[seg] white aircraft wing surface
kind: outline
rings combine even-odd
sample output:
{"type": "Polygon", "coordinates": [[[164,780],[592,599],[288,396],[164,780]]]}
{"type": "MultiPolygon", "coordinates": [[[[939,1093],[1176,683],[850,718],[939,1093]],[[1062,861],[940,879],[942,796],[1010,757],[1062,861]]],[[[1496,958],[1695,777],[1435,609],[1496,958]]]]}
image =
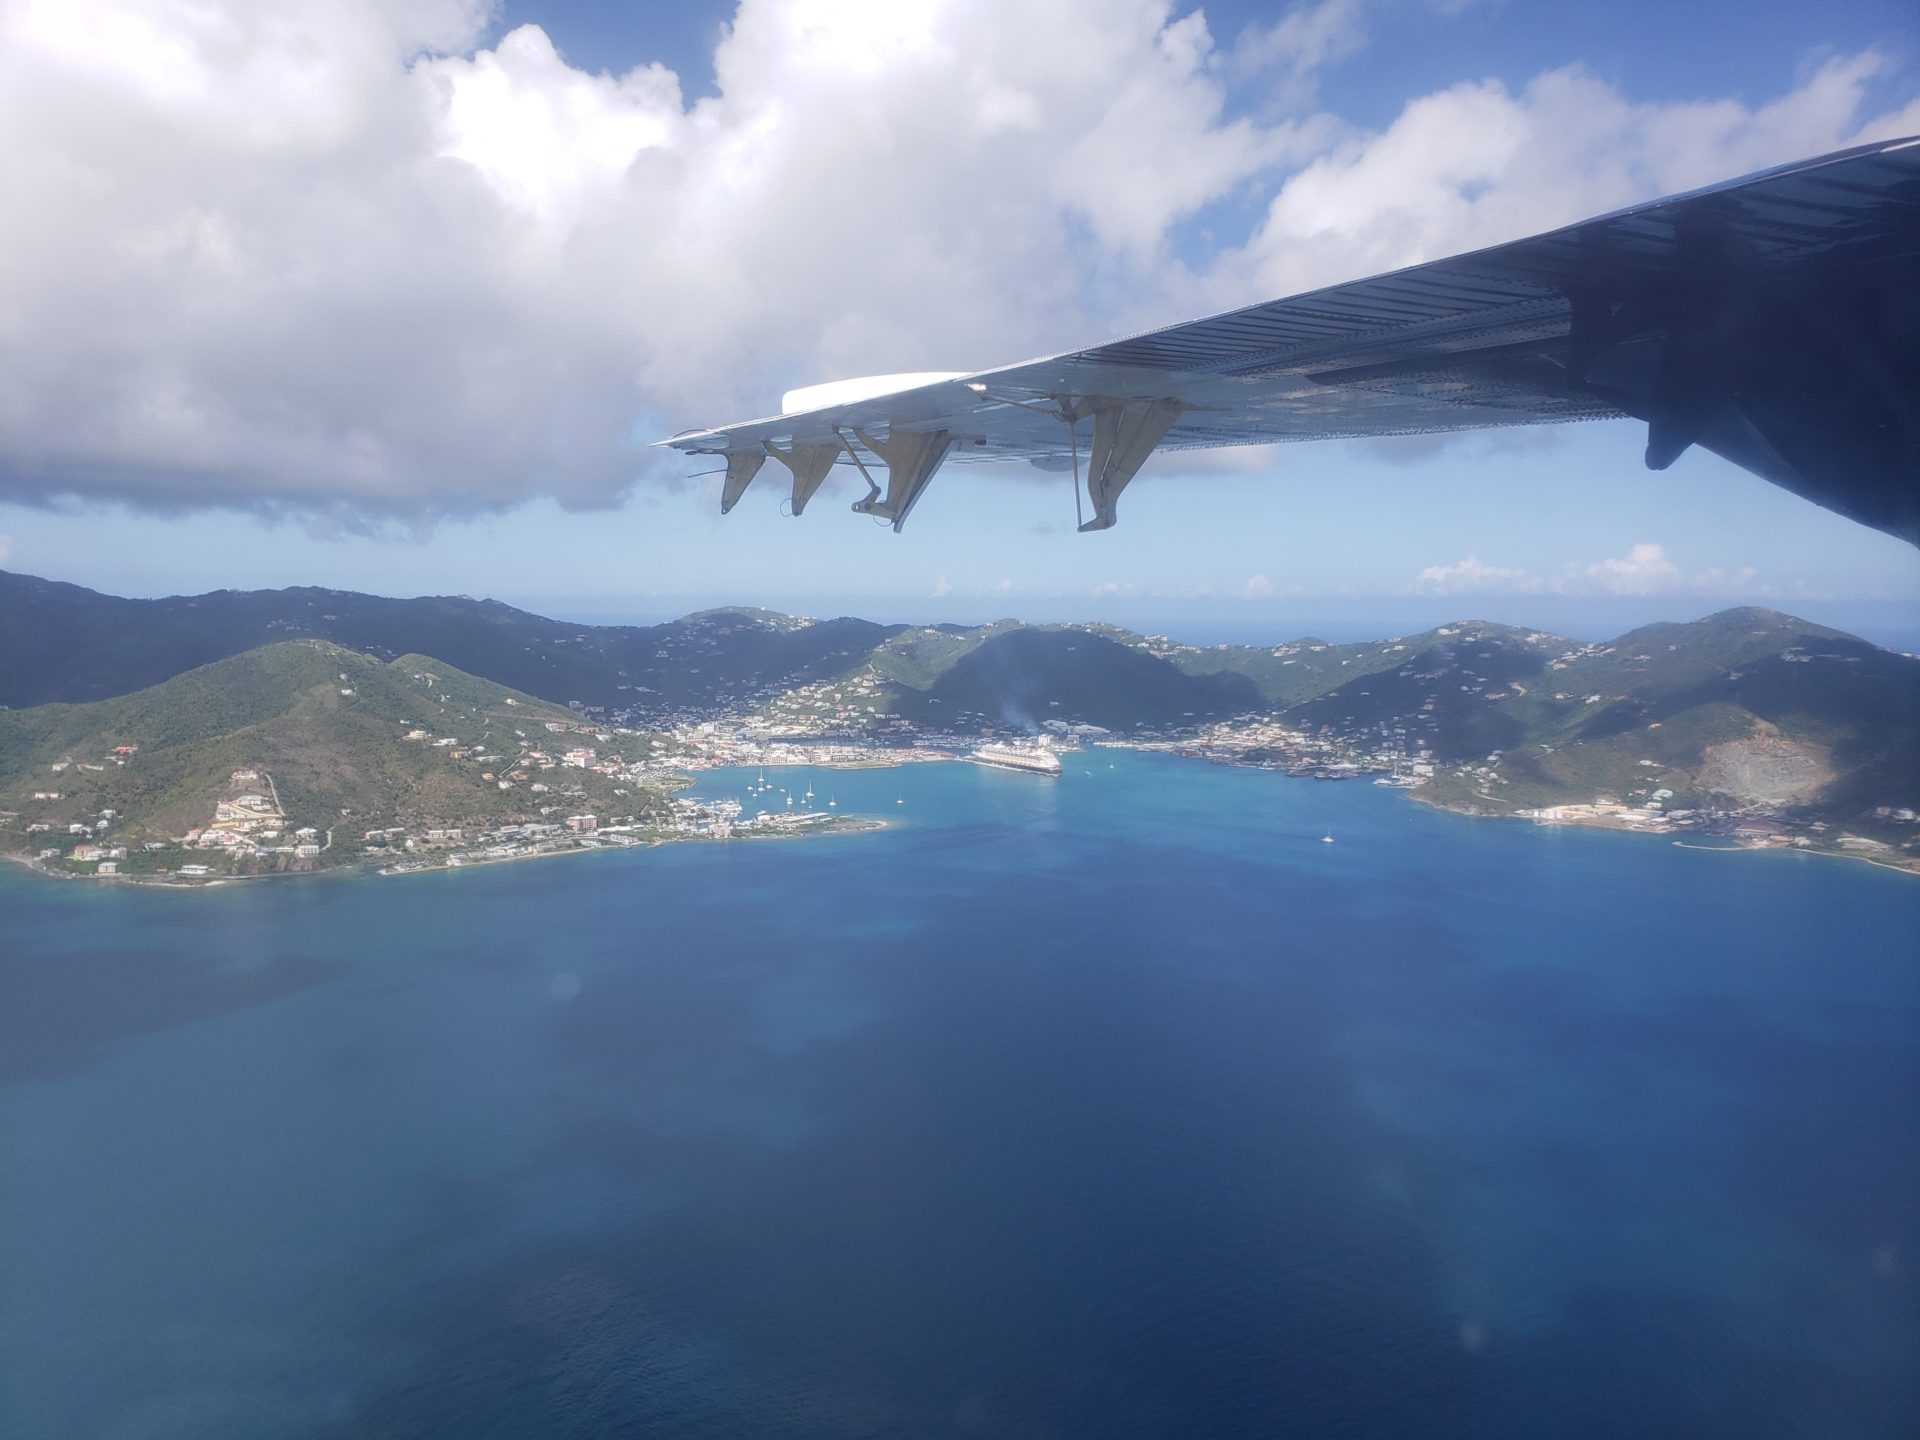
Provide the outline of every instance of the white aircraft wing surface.
{"type": "Polygon", "coordinates": [[[789,394],[786,414],[677,435],[662,445],[726,460],[725,512],[770,457],[791,474],[797,514],[835,464],[858,466],[872,488],[853,508],[901,524],[944,462],[1023,460],[1084,475],[1090,531],[1114,524],[1119,493],[1153,453],[1207,447],[1427,433],[1631,416],[1648,424],[1647,465],[1661,470],[1696,443],[1812,501],[1920,545],[1920,137],[1854,148],[1613,213],[1528,239],[1072,351],[973,373],[880,377],[789,394]]]}

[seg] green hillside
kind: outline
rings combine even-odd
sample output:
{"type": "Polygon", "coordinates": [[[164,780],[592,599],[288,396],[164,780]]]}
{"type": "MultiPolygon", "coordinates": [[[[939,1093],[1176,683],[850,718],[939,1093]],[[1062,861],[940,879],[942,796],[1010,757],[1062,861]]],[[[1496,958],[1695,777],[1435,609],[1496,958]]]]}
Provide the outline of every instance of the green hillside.
{"type": "Polygon", "coordinates": [[[910,690],[924,690],[935,683],[939,677],[989,638],[1022,627],[1018,621],[1006,620],[979,627],[911,627],[886,639],[873,650],[870,661],[872,672],[881,680],[910,690]]]}
{"type": "Polygon", "coordinates": [[[1911,838],[1876,821],[1875,809],[1920,806],[1920,661],[1776,612],[1742,607],[1689,623],[1648,626],[1600,646],[1486,626],[1448,627],[1394,671],[1362,677],[1286,711],[1288,723],[1364,742],[1396,726],[1454,771],[1429,787],[1436,798],[1464,803],[1492,801],[1509,808],[1591,801],[1601,794],[1636,804],[1659,794],[1667,808],[1763,809],[1823,818],[1911,838]]]}
{"type": "Polygon", "coordinates": [[[333,832],[324,857],[250,859],[235,870],[316,868],[357,858],[369,828],[497,825],[534,817],[543,805],[639,811],[659,802],[658,795],[616,796],[609,778],[574,768],[538,794],[508,776],[528,750],[574,743],[547,726],[581,729],[579,716],[418,655],[385,662],[318,640],[276,644],[207,665],[135,694],[83,705],[50,705],[0,714],[0,842],[17,854],[93,839],[128,849],[127,874],[184,859],[170,843],[211,821],[217,803],[240,787],[271,793],[285,814],[285,828],[333,832]],[[237,786],[236,771],[263,775],[256,786],[237,786]],[[86,825],[98,835],[76,836],[73,825],[86,825]]]}
{"type": "Polygon", "coordinates": [[[1528,731],[1528,719],[1508,703],[1537,689],[1555,657],[1572,643],[1561,637],[1480,622],[1462,622],[1394,643],[1400,649],[1372,650],[1360,674],[1331,690],[1285,709],[1288,720],[1311,730],[1326,725],[1348,733],[1402,724],[1442,762],[1458,761],[1520,744],[1528,731]],[[1390,658],[1391,668],[1379,664],[1390,658]]]}
{"type": "Polygon", "coordinates": [[[741,704],[782,687],[837,675],[862,662],[881,642],[907,628],[851,619],[807,622],[761,609],[717,609],[656,626],[577,625],[462,596],[398,599],[307,587],[142,600],[110,596],[72,585],[0,571],[0,707],[88,701],[132,693],[212,662],[292,638],[318,638],[386,660],[410,653],[427,654],[476,676],[562,705],[576,700],[605,711],[638,710],[642,720],[687,708],[741,704]]]}
{"type": "MultiPolygon", "coordinates": [[[[743,606],[706,610],[660,626],[576,626],[462,596],[397,600],[326,590],[233,592],[141,602],[0,572],[0,703],[75,692],[109,694],[156,675],[152,688],[91,703],[0,712],[0,807],[17,850],[35,823],[38,844],[108,807],[154,836],[185,834],[235,769],[269,766],[291,814],[497,817],[527,808],[519,781],[480,778],[535,744],[544,724],[662,728],[733,715],[793,736],[1034,729],[1051,721],[1174,733],[1224,719],[1257,736],[1240,743],[1266,760],[1314,764],[1438,767],[1426,793],[1445,801],[1510,809],[1615,797],[1624,803],[1845,819],[1912,839],[1881,812],[1920,806],[1920,664],[1831,629],[1761,608],[1734,608],[1693,622],[1644,626],[1603,644],[1475,620],[1377,641],[1339,645],[1308,637],[1270,645],[1195,646],[1106,625],[889,626],[852,618],[815,621],[743,606]],[[398,741],[415,727],[449,744],[398,741]],[[204,664],[193,657],[231,647],[242,652],[204,664]]],[[[581,804],[601,781],[574,769],[567,779],[581,804]]]]}
{"type": "Polygon", "coordinates": [[[1168,661],[1081,628],[1046,629],[1020,626],[996,632],[962,653],[923,690],[899,695],[893,709],[918,723],[944,727],[1000,727],[1030,730],[1049,720],[1094,724],[1111,729],[1175,726],[1265,709],[1254,682],[1236,674],[1191,675],[1168,661]]]}
{"type": "MultiPolygon", "coordinates": [[[[887,709],[899,693],[909,705],[978,646],[1022,625],[1010,619],[976,627],[884,625],[849,617],[813,622],[755,607],[723,607],[654,626],[580,625],[534,615],[497,602],[458,596],[400,599],[313,588],[217,593],[150,600],[126,599],[29,576],[0,572],[0,707],[83,701],[130,693],[223,658],[292,638],[318,638],[386,660],[408,653],[428,654],[478,677],[560,704],[577,701],[638,727],[666,723],[696,712],[753,708],[801,687],[864,677],[887,709]]],[[[1093,634],[1194,676],[1245,677],[1269,707],[1290,705],[1397,662],[1401,640],[1334,646],[1308,637],[1276,646],[1192,646],[1143,636],[1116,626],[1040,627],[1093,634]]],[[[1227,689],[1201,686],[1196,695],[1243,695],[1230,681],[1227,689]]]]}
{"type": "Polygon", "coordinates": [[[1268,705],[1278,709],[1306,700],[1361,676],[1392,668],[1403,656],[1400,640],[1337,645],[1309,636],[1270,647],[1234,645],[1210,647],[1172,646],[1162,653],[1188,674],[1240,674],[1253,682],[1268,705]]]}

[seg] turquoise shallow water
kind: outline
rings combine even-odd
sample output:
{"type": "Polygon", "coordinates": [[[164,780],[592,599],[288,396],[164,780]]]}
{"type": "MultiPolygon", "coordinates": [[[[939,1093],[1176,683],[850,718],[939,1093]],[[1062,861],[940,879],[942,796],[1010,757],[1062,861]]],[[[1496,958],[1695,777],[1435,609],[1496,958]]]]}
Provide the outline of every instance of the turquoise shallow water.
{"type": "MultiPolygon", "coordinates": [[[[0,877],[0,1426],[13,1436],[789,1435],[1910,1436],[1920,1414],[1920,882],[1841,861],[1686,852],[1653,839],[1464,821],[1384,791],[1092,750],[1052,783],[953,764],[813,776],[819,796],[894,823],[885,833],[586,857],[395,880],[316,879],[184,895],[0,877]]],[[[736,794],[745,777],[716,771],[702,788],[736,794]]]]}

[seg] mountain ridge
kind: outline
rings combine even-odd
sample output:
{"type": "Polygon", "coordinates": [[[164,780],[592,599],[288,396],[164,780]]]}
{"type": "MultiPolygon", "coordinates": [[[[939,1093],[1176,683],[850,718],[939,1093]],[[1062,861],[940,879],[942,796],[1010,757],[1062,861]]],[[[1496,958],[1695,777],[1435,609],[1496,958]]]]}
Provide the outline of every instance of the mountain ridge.
{"type": "MultiPolygon", "coordinates": [[[[1468,619],[1376,641],[1332,643],[1311,635],[1259,645],[1190,645],[1101,623],[1029,625],[1009,618],[978,626],[889,624],[850,617],[810,620],[752,606],[717,606],[652,626],[574,624],[467,595],[388,597],[323,587],[215,591],[147,600],[112,596],[77,585],[0,570],[0,707],[110,698],[152,685],[189,669],[281,639],[314,637],[387,659],[409,652],[428,654],[468,672],[556,704],[578,702],[599,712],[633,711],[644,721],[683,706],[710,707],[743,701],[755,692],[840,678],[871,663],[885,680],[922,691],[972,648],[1010,630],[1095,634],[1164,660],[1191,676],[1238,672],[1254,682],[1263,703],[1281,708],[1323,694],[1355,676],[1392,669],[1409,646],[1432,645],[1452,631],[1523,637],[1575,649],[1582,643],[1549,632],[1468,619]],[[705,671],[695,661],[704,656],[721,667],[705,671]]],[[[1735,607],[1697,620],[1642,627],[1588,650],[1639,640],[1659,644],[1661,628],[1779,615],[1756,607],[1735,607]]],[[[1845,632],[1782,616],[1810,635],[1837,636],[1845,632]]]]}
{"type": "MultiPolygon", "coordinates": [[[[1776,813],[1808,823],[1855,822],[1902,845],[1914,834],[1898,816],[1920,807],[1920,661],[1784,613],[1743,605],[1687,622],[1660,622],[1593,644],[1542,630],[1481,621],[1457,621],[1414,634],[1340,645],[1310,636],[1271,645],[1190,645],[1105,624],[890,625],[849,617],[816,621],[748,607],[717,607],[653,627],[578,627],[466,596],[396,600],[311,588],[126,602],[67,585],[0,573],[0,671],[17,695],[65,687],[112,688],[120,656],[136,651],[146,671],[171,669],[194,651],[321,627],[361,643],[304,635],[298,643],[336,647],[340,666],[394,666],[405,651],[462,676],[459,685],[503,687],[564,725],[685,733],[720,720],[760,735],[889,743],[1088,726],[1161,742],[1212,733],[1204,752],[1331,774],[1392,770],[1437,803],[1500,814],[1599,802],[1647,812],[1776,813]],[[82,637],[115,615],[129,631],[103,652],[55,655],[49,674],[34,671],[53,634],[82,637]]],[[[196,668],[161,680],[189,711],[219,712],[196,668]]]]}

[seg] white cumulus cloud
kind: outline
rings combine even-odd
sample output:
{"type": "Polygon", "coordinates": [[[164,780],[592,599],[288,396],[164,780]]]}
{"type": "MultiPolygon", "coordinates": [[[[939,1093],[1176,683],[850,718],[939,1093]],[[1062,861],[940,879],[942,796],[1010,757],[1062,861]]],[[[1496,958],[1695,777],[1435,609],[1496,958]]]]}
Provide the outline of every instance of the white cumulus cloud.
{"type": "Polygon", "coordinates": [[[1400,267],[1525,236],[1651,197],[1672,193],[1850,144],[1920,131],[1920,98],[1889,114],[1865,114],[1868,87],[1889,63],[1875,52],[1831,57],[1788,94],[1756,106],[1729,99],[1658,103],[1636,102],[1577,65],[1544,73],[1516,92],[1496,81],[1466,82],[1411,101],[1384,131],[1341,139],[1285,181],[1273,196],[1259,230],[1234,260],[1223,259],[1212,279],[1221,297],[1262,298],[1400,267]]]}
{"type": "Polygon", "coordinates": [[[1457,562],[1427,566],[1420,571],[1415,580],[1415,589],[1422,592],[1442,595],[1490,592],[1503,593],[1530,593],[1542,588],[1540,579],[1524,568],[1492,565],[1482,561],[1477,555],[1469,554],[1457,562]]]}
{"type": "Polygon", "coordinates": [[[1667,555],[1663,545],[1643,541],[1632,546],[1625,557],[1603,559],[1570,572],[1565,582],[1568,589],[1587,589],[1612,595],[1645,595],[1669,593],[1683,586],[1681,570],[1667,555]]]}
{"type": "Polygon", "coordinates": [[[1271,598],[1277,594],[1277,589],[1271,580],[1264,575],[1256,574],[1248,578],[1240,590],[1244,599],[1262,599],[1271,598]]]}
{"type": "Polygon", "coordinates": [[[1624,555],[1568,564],[1546,577],[1525,568],[1488,564],[1472,553],[1456,562],[1426,566],[1417,574],[1412,587],[1415,593],[1442,595],[1484,593],[1513,594],[1549,593],[1572,596],[1638,596],[1696,594],[1761,598],[1774,593],[1751,566],[1732,571],[1713,565],[1697,571],[1686,570],[1659,542],[1638,542],[1624,555]]]}
{"type": "Polygon", "coordinates": [[[1318,110],[1314,77],[1365,42],[1358,0],[1321,0],[1229,38],[1166,0],[741,1],[714,54],[715,93],[690,102],[674,72],[650,63],[610,76],[572,67],[534,25],[491,36],[487,0],[0,0],[0,194],[9,223],[0,277],[0,491],[10,499],[113,498],[158,508],[245,506],[411,523],[550,496],[571,507],[616,503],[642,475],[683,469],[639,443],[684,426],[764,413],[784,388],[833,376],[996,363],[1536,230],[1635,199],[1920,124],[1920,102],[1897,116],[1864,113],[1877,55],[1836,56],[1771,102],[1636,103],[1581,70],[1554,71],[1517,90],[1475,82],[1416,99],[1373,134],[1318,110]],[[1209,256],[1179,252],[1181,227],[1215,205],[1250,200],[1258,219],[1209,256]]]}

